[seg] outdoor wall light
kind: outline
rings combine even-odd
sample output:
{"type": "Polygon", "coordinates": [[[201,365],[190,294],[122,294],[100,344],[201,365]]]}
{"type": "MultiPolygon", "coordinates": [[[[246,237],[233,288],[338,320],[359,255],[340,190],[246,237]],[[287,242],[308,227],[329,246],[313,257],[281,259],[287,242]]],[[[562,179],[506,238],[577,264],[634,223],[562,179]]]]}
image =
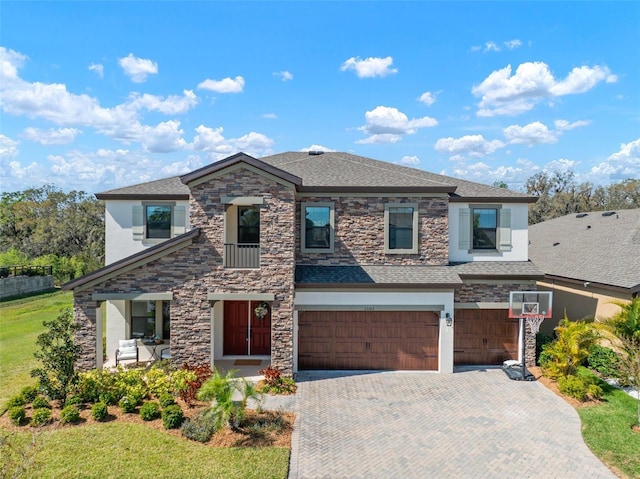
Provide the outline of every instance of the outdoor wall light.
{"type": "Polygon", "coordinates": [[[446,313],[445,315],[446,325],[449,327],[451,327],[453,322],[453,318],[451,317],[450,313],[446,313]]]}

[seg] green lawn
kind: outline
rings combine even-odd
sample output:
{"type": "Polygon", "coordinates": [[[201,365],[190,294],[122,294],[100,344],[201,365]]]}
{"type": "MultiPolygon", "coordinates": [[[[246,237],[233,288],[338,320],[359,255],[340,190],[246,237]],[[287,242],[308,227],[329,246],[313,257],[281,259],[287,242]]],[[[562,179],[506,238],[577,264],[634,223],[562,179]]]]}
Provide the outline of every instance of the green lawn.
{"type": "Polygon", "coordinates": [[[33,355],[37,348],[35,343],[38,335],[44,332],[43,321],[57,318],[60,314],[61,309],[72,307],[72,292],[53,292],[16,300],[0,302],[0,412],[4,412],[4,406],[8,398],[18,393],[23,386],[36,383],[30,376],[30,370],[39,364],[33,355]]]}
{"type": "Polygon", "coordinates": [[[631,431],[631,425],[637,421],[637,400],[622,391],[609,387],[605,391],[605,402],[597,405],[578,408],[578,412],[582,422],[582,431],[585,442],[598,458],[610,466],[623,472],[630,478],[640,478],[640,433],[631,431]]]}

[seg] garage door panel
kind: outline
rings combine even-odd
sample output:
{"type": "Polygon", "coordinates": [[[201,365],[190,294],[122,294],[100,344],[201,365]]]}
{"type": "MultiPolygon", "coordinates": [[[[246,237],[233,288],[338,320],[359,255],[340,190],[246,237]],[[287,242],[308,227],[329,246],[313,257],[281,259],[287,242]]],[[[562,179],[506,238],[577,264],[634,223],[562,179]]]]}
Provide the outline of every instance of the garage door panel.
{"type": "Polygon", "coordinates": [[[508,359],[517,359],[518,351],[518,321],[508,318],[508,310],[498,310],[484,309],[482,310],[456,310],[455,314],[454,335],[454,364],[463,365],[486,365],[499,364],[508,359]]]}

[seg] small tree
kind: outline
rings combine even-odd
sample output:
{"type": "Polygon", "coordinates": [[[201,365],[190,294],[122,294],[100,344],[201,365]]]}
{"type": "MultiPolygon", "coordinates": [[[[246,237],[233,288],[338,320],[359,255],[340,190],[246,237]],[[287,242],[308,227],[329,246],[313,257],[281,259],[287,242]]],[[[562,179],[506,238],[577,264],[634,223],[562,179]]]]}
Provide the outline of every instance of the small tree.
{"type": "Polygon", "coordinates": [[[37,378],[40,390],[53,400],[59,400],[64,403],[71,389],[78,382],[79,376],[74,366],[81,353],[81,348],[74,341],[74,333],[78,328],[74,321],[71,309],[66,309],[54,320],[42,322],[48,330],[38,336],[36,343],[40,349],[34,353],[35,357],[41,361],[42,367],[31,370],[31,376],[37,378]]]}

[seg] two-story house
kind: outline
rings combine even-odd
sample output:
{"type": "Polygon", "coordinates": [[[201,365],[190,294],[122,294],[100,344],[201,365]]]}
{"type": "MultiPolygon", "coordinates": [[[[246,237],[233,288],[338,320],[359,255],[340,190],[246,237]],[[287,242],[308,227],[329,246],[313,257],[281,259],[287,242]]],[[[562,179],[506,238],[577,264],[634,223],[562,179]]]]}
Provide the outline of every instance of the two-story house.
{"type": "MultiPolygon", "coordinates": [[[[81,368],[103,367],[102,335],[106,329],[106,357],[112,362],[119,340],[152,337],[163,339],[176,363],[214,363],[224,359],[252,358],[267,359],[288,376],[300,369],[389,369],[452,372],[454,365],[495,364],[521,357],[521,326],[508,316],[509,291],[535,290],[535,281],[543,275],[528,259],[527,205],[537,199],[523,194],[346,153],[324,152],[289,152],[258,159],[240,153],[182,176],[102,192],[96,196],[106,203],[106,267],[64,285],[73,291],[75,316],[81,327],[76,337],[83,350],[81,368]]],[[[534,353],[534,341],[527,337],[526,356],[529,363],[534,353]]]]}

